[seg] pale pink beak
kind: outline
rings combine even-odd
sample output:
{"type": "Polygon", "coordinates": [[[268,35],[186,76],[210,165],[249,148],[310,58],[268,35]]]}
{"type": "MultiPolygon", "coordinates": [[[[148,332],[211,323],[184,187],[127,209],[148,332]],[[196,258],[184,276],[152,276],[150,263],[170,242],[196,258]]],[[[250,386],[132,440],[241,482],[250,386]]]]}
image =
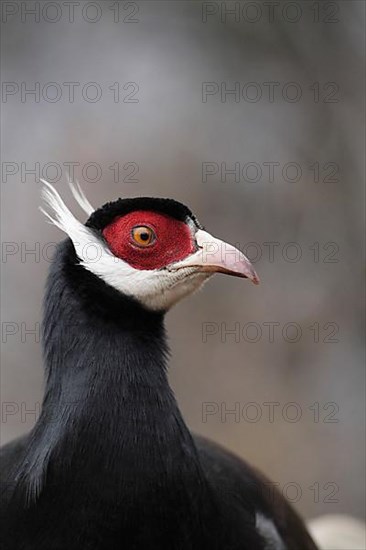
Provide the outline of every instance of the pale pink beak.
{"type": "Polygon", "coordinates": [[[198,251],[185,259],[170,266],[170,269],[174,270],[186,267],[196,267],[198,272],[220,272],[234,276],[248,278],[255,284],[259,284],[259,278],[248,258],[239,250],[233,246],[218,239],[203,230],[198,230],[195,235],[196,240],[198,247],[198,251]]]}

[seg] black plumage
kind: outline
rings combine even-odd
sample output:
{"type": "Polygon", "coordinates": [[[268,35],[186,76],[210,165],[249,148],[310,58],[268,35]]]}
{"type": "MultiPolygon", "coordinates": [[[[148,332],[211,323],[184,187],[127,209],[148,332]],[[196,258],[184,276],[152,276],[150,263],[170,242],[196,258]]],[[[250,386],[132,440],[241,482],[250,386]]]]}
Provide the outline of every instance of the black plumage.
{"type": "MultiPolygon", "coordinates": [[[[41,415],[32,433],[1,448],[2,497],[1,502],[1,537],[4,550],[224,550],[312,550],[316,548],[299,517],[279,494],[266,491],[263,477],[245,463],[218,446],[190,433],[183,419],[167,380],[168,351],[164,326],[164,312],[149,311],[132,297],[124,295],[81,266],[71,240],[60,242],[49,274],[44,305],[43,340],[46,387],[41,415]],[[282,542],[270,541],[257,527],[258,514],[272,521],[282,542]]],[[[92,215],[87,224],[98,232],[117,215],[136,207],[138,203],[120,201],[107,205],[92,215]]],[[[147,208],[157,207],[180,220],[188,216],[200,227],[188,209],[177,202],[142,199],[147,208]]]]}

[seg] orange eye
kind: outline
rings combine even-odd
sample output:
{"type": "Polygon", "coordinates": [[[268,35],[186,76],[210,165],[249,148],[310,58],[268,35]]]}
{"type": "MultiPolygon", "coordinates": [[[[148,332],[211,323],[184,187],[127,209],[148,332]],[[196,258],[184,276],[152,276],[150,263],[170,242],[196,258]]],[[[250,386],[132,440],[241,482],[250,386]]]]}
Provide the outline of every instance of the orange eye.
{"type": "Polygon", "coordinates": [[[141,247],[146,247],[150,245],[154,242],[156,237],[154,231],[150,227],[144,226],[137,226],[132,229],[131,233],[134,243],[141,247]]]}

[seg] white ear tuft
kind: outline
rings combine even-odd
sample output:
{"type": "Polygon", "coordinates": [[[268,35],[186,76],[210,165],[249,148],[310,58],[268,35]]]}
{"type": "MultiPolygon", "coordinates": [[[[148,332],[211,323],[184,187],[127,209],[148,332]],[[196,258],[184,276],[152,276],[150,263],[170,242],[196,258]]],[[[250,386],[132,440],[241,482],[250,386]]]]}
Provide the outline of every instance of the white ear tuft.
{"type": "Polygon", "coordinates": [[[49,183],[42,179],[44,186],[42,190],[42,196],[50,212],[47,212],[42,206],[40,209],[50,221],[67,234],[73,242],[77,255],[86,269],[93,271],[97,271],[97,266],[100,260],[104,259],[113,267],[114,262],[117,260],[92,229],[86,226],[74,217],[63,201],[56,189],[49,183]]]}
{"type": "Polygon", "coordinates": [[[50,183],[43,179],[40,180],[44,185],[42,192],[42,198],[51,211],[47,212],[42,206],[40,209],[46,216],[49,220],[63,231],[68,234],[70,225],[77,221],[64,203],[59,194],[56,190],[50,183]]]}
{"type": "Polygon", "coordinates": [[[44,186],[42,190],[42,197],[49,209],[48,213],[42,206],[40,209],[50,221],[69,236],[73,242],[77,253],[80,259],[83,259],[83,249],[91,243],[95,243],[99,241],[94,235],[93,231],[77,220],[65,204],[59,194],[53,186],[45,180],[41,179],[44,186]]]}
{"type": "Polygon", "coordinates": [[[77,180],[73,182],[69,176],[67,177],[69,186],[75,199],[83,210],[89,217],[95,210],[90,203],[86,197],[77,180]]]}

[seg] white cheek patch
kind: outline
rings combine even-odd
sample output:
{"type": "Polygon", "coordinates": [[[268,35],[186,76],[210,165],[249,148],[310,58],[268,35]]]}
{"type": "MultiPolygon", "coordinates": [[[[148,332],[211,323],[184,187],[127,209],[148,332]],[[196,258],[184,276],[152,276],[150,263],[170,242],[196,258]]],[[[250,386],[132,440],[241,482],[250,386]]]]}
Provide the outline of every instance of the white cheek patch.
{"type": "MultiPolygon", "coordinates": [[[[42,191],[43,198],[51,213],[41,210],[49,219],[53,223],[69,236],[72,241],[81,265],[86,269],[123,294],[133,297],[146,307],[153,310],[167,310],[178,301],[201,286],[204,281],[211,275],[207,273],[197,273],[194,268],[187,268],[172,272],[165,269],[153,270],[139,270],[132,267],[128,263],[113,255],[106,243],[97,236],[94,231],[77,220],[66,206],[57,191],[47,182],[42,180],[45,186],[42,191]]],[[[82,201],[89,214],[92,208],[82,193],[82,201]]],[[[80,187],[77,193],[81,192],[80,187]]]]}

